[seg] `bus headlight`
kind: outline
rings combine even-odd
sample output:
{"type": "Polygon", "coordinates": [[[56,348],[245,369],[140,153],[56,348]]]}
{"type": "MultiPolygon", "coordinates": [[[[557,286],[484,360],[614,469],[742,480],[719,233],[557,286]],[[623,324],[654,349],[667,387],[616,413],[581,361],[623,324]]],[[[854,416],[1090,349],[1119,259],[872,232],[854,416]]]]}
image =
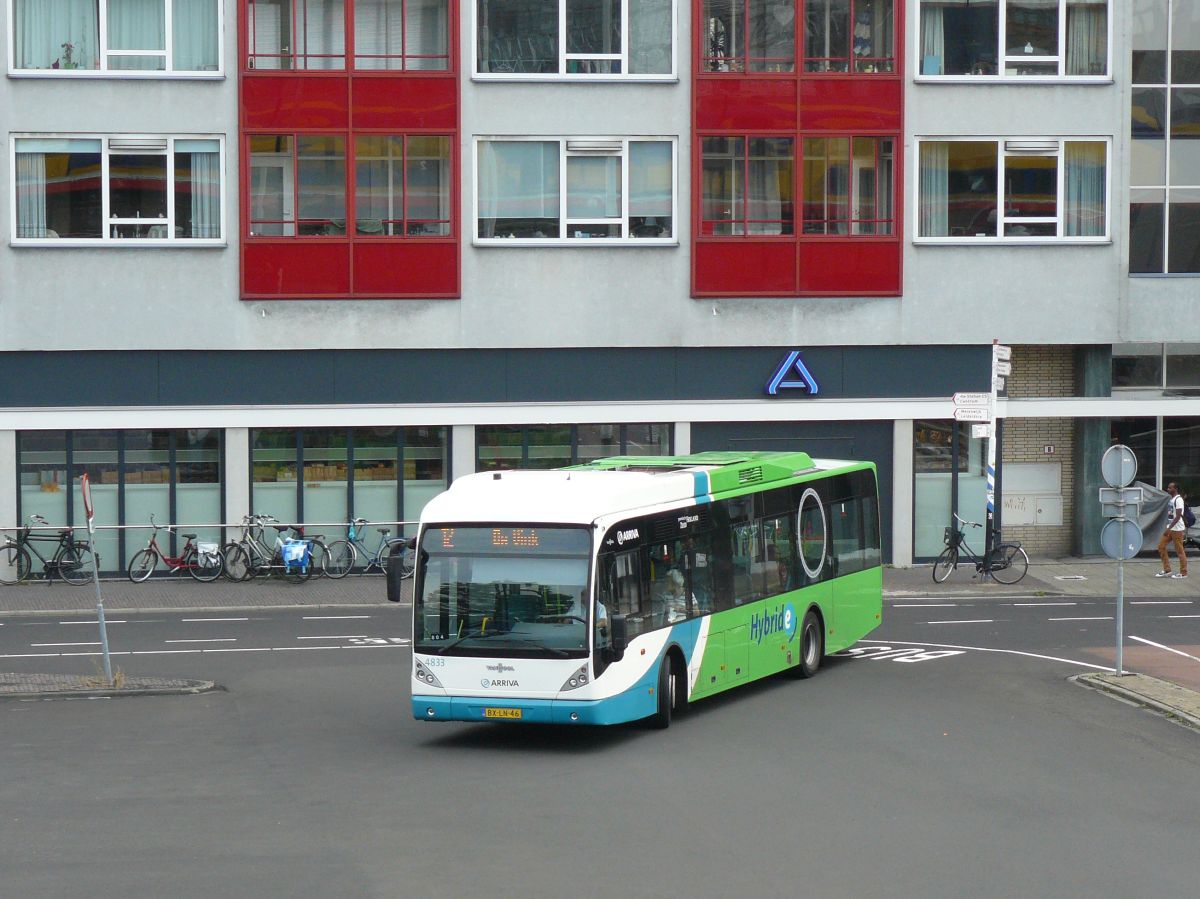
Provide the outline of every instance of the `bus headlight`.
{"type": "Polygon", "coordinates": [[[442,689],[442,686],[436,677],[418,660],[415,663],[415,669],[416,677],[425,684],[442,689]]]}
{"type": "Polygon", "coordinates": [[[585,685],[589,682],[589,678],[586,663],[570,676],[560,689],[560,692],[566,692],[585,685]]]}

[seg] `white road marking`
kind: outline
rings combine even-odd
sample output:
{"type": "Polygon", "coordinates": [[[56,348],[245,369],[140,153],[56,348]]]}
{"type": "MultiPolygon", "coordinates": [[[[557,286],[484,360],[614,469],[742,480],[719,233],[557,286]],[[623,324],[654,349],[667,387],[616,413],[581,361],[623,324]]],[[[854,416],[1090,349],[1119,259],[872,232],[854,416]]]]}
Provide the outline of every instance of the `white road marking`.
{"type": "Polygon", "coordinates": [[[1193,601],[1187,600],[1171,601],[1159,600],[1157,601],[1131,601],[1130,605],[1158,605],[1181,604],[1193,604],[1193,601]]]}
{"type": "Polygon", "coordinates": [[[364,619],[368,619],[372,616],[366,615],[346,615],[342,616],[302,616],[302,620],[341,620],[364,619]]]}
{"type": "MultiPolygon", "coordinates": [[[[93,620],[83,621],[63,621],[57,622],[61,625],[90,625],[95,626],[99,624],[98,618],[93,620]]],[[[106,619],[106,625],[119,624],[124,624],[128,622],[125,620],[118,620],[106,619]]]]}
{"type": "MultiPolygon", "coordinates": [[[[407,648],[411,642],[406,639],[401,643],[388,642],[371,644],[314,646],[266,647],[249,647],[243,648],[221,647],[164,650],[111,651],[110,656],[117,656],[171,654],[191,654],[249,652],[282,652],[325,649],[332,650],[366,649],[373,648],[407,648]]],[[[0,659],[44,658],[93,657],[103,655],[98,651],[86,652],[26,653],[0,654],[0,659]]]]}
{"type": "Polygon", "coordinates": [[[948,607],[957,607],[958,603],[925,603],[903,604],[893,603],[892,608],[925,608],[948,607]]]}
{"type": "Polygon", "coordinates": [[[209,639],[187,639],[165,640],[164,642],[168,644],[195,643],[208,643],[231,642],[236,642],[236,638],[213,638],[209,639]]]}
{"type": "Polygon", "coordinates": [[[1055,606],[1074,606],[1078,604],[1075,602],[1065,602],[1039,602],[1013,603],[1012,605],[1016,607],[1032,607],[1055,606]]]}
{"type": "Polygon", "coordinates": [[[309,640],[330,639],[334,640],[351,639],[364,639],[368,637],[368,635],[327,635],[325,636],[300,636],[296,639],[303,640],[309,640]]]}
{"type": "Polygon", "coordinates": [[[237,617],[235,618],[185,618],[180,620],[183,622],[191,623],[222,622],[241,622],[250,620],[246,617],[237,617]]]}
{"type": "Polygon", "coordinates": [[[1130,635],[1129,639],[1136,640],[1146,644],[1184,657],[1195,661],[1200,662],[1200,658],[1170,647],[1142,638],[1136,636],[1130,635]]]}
{"type": "Polygon", "coordinates": [[[1113,616],[1100,616],[1098,617],[1062,617],[1056,618],[1052,617],[1047,619],[1049,621],[1106,621],[1113,620],[1113,616]]]}
{"type": "Polygon", "coordinates": [[[99,642],[72,642],[70,643],[31,643],[30,646],[34,648],[68,647],[79,646],[98,646],[103,645],[99,642]]]}
{"type": "Polygon", "coordinates": [[[925,623],[932,625],[951,624],[984,623],[994,623],[994,619],[976,619],[972,620],[956,620],[934,621],[929,621],[925,623]]]}
{"type": "Polygon", "coordinates": [[[1169,615],[1167,619],[1179,619],[1200,618],[1200,615],[1169,615]]]}
{"type": "Polygon", "coordinates": [[[1104,671],[1113,671],[1113,668],[1080,661],[1049,656],[1015,650],[960,645],[907,641],[891,641],[863,640],[859,642],[868,643],[898,644],[950,649],[972,650],[982,652],[1008,654],[1064,663],[1104,671]]]}

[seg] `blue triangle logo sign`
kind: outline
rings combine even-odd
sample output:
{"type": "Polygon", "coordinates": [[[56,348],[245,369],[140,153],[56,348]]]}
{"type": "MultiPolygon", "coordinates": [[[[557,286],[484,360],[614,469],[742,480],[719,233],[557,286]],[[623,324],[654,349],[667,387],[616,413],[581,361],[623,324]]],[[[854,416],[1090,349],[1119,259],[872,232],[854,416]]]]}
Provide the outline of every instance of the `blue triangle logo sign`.
{"type": "Polygon", "coordinates": [[[800,389],[804,390],[810,395],[815,396],[818,392],[818,385],[814,378],[800,358],[800,351],[793,350],[789,352],[778,368],[766,387],[766,394],[778,397],[780,390],[800,389]]]}

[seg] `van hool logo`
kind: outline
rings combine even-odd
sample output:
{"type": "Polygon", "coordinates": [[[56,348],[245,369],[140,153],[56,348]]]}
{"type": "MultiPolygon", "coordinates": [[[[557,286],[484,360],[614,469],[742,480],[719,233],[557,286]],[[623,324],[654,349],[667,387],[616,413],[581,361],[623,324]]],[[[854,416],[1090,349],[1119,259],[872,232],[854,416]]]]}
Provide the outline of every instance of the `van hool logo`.
{"type": "Polygon", "coordinates": [[[638,529],[635,528],[619,531],[616,533],[617,544],[622,545],[627,541],[640,539],[640,535],[638,529]]]}
{"type": "Polygon", "coordinates": [[[496,663],[498,664],[485,666],[488,671],[496,671],[497,673],[502,675],[506,671],[515,671],[515,668],[501,663],[496,663]]]}
{"type": "Polygon", "coordinates": [[[771,612],[756,613],[752,615],[750,623],[750,637],[751,641],[761,644],[766,637],[773,634],[786,633],[786,638],[790,640],[796,631],[797,623],[794,607],[790,603],[771,612]]]}

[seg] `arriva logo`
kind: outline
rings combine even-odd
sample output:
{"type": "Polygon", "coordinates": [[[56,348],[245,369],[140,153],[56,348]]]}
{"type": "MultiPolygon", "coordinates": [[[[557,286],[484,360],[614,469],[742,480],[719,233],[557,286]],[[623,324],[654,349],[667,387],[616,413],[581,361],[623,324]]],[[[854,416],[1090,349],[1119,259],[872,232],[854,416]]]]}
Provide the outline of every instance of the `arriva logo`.
{"type": "Polygon", "coordinates": [[[618,531],[616,536],[618,544],[622,545],[627,541],[636,540],[640,537],[638,529],[635,528],[626,530],[618,531]]]}
{"type": "Polygon", "coordinates": [[[797,620],[794,608],[790,603],[772,612],[756,613],[752,615],[750,623],[750,641],[760,644],[768,636],[775,634],[785,634],[788,641],[793,637],[797,628],[797,620]]]}

